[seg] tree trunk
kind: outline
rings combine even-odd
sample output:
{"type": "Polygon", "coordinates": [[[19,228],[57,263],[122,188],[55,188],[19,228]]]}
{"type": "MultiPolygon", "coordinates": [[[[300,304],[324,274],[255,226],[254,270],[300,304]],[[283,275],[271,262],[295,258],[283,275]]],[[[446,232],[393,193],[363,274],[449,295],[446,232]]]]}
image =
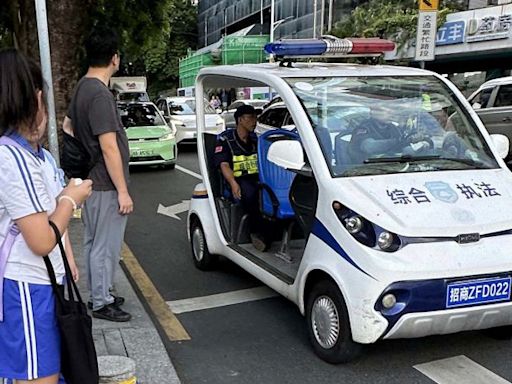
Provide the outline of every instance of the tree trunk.
{"type": "MultiPolygon", "coordinates": [[[[88,16],[88,9],[90,2],[82,0],[46,0],[52,69],[53,84],[57,119],[57,126],[60,139],[62,123],[71,97],[73,88],[81,75],[82,41],[89,21],[88,16]]],[[[13,23],[17,48],[40,63],[38,38],[35,5],[35,0],[11,0],[11,17],[14,18],[13,23]]]]}

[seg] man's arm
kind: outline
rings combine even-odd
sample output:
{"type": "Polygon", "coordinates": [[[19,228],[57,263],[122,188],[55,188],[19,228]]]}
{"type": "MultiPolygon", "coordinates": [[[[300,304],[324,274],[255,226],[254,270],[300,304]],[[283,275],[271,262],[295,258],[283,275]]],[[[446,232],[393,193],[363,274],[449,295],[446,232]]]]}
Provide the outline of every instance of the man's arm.
{"type": "Polygon", "coordinates": [[[63,124],[63,131],[72,136],[74,136],[74,131],[71,119],[67,116],[65,116],[63,124]]]}
{"type": "Polygon", "coordinates": [[[120,214],[130,214],[133,210],[133,202],[128,192],[127,184],[124,176],[122,159],[117,142],[117,136],[116,132],[109,132],[99,135],[99,141],[102,152],[109,175],[118,193],[119,211],[120,214]]]}
{"type": "Polygon", "coordinates": [[[240,187],[235,178],[232,170],[229,163],[227,162],[222,162],[220,165],[220,169],[224,178],[230,186],[232,193],[234,198],[239,199],[241,199],[241,191],[240,187]]]}

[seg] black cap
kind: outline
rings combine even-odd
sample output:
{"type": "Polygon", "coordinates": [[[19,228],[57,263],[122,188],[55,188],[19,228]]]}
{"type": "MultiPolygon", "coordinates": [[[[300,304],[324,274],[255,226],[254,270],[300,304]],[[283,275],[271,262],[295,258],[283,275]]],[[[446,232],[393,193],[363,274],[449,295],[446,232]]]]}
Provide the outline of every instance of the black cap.
{"type": "Polygon", "coordinates": [[[248,114],[253,115],[257,115],[257,112],[254,107],[250,105],[244,104],[237,108],[235,112],[234,111],[234,116],[235,122],[238,122],[238,118],[243,115],[248,114]]]}

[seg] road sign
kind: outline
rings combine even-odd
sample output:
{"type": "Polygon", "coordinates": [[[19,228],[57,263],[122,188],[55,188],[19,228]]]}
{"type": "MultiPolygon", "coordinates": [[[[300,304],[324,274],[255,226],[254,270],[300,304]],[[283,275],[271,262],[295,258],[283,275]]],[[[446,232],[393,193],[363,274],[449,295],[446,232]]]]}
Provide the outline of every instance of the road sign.
{"type": "Polygon", "coordinates": [[[440,0],[419,0],[419,10],[424,11],[433,11],[438,9],[439,1],[440,0]]]}
{"type": "Polygon", "coordinates": [[[435,44],[436,38],[437,16],[437,11],[420,11],[418,17],[418,22],[416,42],[415,60],[420,61],[433,61],[435,58],[435,44]]]}

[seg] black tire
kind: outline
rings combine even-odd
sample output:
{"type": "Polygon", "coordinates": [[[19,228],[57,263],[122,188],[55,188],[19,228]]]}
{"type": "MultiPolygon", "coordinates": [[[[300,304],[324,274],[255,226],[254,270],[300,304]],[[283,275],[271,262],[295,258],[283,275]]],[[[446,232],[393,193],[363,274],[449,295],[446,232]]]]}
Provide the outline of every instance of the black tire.
{"type": "Polygon", "coordinates": [[[483,333],[487,336],[497,340],[508,340],[512,339],[512,326],[504,326],[500,327],[492,328],[484,330],[483,329],[483,333]]]}
{"type": "Polygon", "coordinates": [[[171,170],[175,169],[176,164],[174,163],[170,164],[166,164],[162,166],[162,168],[167,170],[171,170]]]}
{"type": "Polygon", "coordinates": [[[207,246],[206,239],[203,229],[199,221],[195,220],[191,226],[190,232],[190,236],[192,255],[193,260],[196,267],[201,270],[209,270],[214,269],[216,265],[218,260],[218,256],[210,254],[207,246]]]}
{"type": "Polygon", "coordinates": [[[362,351],[362,345],[354,342],[352,338],[348,313],[345,302],[336,284],[329,280],[322,280],[315,285],[308,295],[306,306],[306,315],[309,338],[315,352],[320,358],[329,363],[336,364],[349,362],[360,355],[362,351]],[[326,332],[329,327],[330,331],[326,332]]]}

